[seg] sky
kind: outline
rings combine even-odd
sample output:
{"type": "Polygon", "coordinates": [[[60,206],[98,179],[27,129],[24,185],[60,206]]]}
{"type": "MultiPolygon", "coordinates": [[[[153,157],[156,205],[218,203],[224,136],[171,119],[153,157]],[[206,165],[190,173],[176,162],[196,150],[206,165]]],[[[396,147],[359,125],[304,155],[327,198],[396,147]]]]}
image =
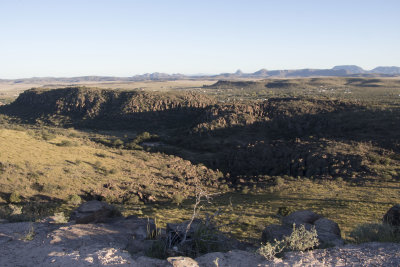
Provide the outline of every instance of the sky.
{"type": "Polygon", "coordinates": [[[400,66],[400,0],[337,0],[333,1],[317,0],[239,0],[141,0],[0,0],[0,78],[45,77],[49,76],[62,77],[93,75],[128,76],[154,72],[193,74],[211,74],[236,71],[253,72],[262,69],[331,68],[336,65],[354,64],[369,69],[379,66],[400,66]]]}

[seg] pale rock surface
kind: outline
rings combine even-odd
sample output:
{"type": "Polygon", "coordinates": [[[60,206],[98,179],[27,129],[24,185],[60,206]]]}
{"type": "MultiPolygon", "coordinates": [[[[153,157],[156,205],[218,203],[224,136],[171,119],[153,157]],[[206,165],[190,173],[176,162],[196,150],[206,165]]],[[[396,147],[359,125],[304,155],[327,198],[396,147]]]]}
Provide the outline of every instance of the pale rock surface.
{"type": "Polygon", "coordinates": [[[368,243],[360,245],[349,245],[326,249],[319,249],[307,252],[287,252],[283,259],[276,259],[269,261],[252,252],[239,250],[235,250],[224,253],[218,252],[210,253],[194,259],[183,257],[172,257],[167,260],[153,259],[137,254],[132,255],[125,250],[131,238],[136,237],[139,241],[143,236],[143,226],[147,224],[147,220],[132,217],[128,219],[123,218],[106,224],[88,224],[82,225],[69,223],[62,225],[43,223],[31,223],[25,222],[0,224],[0,266],[4,267],[25,266],[31,267],[35,266],[71,266],[75,267],[88,266],[145,266],[153,267],[176,266],[211,266],[215,267],[217,262],[219,267],[252,266],[400,266],[400,244],[386,243],[368,243]],[[24,237],[30,232],[33,226],[35,234],[32,241],[25,241],[24,237]]]}
{"type": "Polygon", "coordinates": [[[105,202],[97,201],[98,200],[94,200],[83,203],[77,209],[72,212],[70,220],[74,221],[80,224],[92,223],[105,222],[111,218],[121,216],[120,212],[113,206],[105,202]]]}

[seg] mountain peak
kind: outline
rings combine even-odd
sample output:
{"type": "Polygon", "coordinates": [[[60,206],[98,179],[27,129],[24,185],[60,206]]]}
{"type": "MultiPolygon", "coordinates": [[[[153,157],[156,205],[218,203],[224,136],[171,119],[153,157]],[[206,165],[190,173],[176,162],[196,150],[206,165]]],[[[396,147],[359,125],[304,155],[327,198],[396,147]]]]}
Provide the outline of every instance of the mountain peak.
{"type": "Polygon", "coordinates": [[[400,74],[400,67],[392,66],[380,66],[378,67],[377,67],[370,71],[373,73],[386,74],[400,74]]]}
{"type": "Polygon", "coordinates": [[[362,68],[356,65],[339,65],[332,68],[334,70],[344,70],[349,74],[359,74],[367,72],[362,68]]]}
{"type": "Polygon", "coordinates": [[[239,68],[235,73],[235,75],[242,75],[243,73],[239,68]]]}

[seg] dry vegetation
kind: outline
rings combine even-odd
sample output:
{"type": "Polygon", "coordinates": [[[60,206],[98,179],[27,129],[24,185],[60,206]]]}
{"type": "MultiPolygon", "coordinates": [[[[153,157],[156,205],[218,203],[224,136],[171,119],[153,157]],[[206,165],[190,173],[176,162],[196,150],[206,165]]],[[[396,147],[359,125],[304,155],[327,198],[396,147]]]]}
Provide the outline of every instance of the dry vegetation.
{"type": "MultiPolygon", "coordinates": [[[[125,215],[134,214],[156,218],[161,224],[190,218],[195,180],[200,178],[210,191],[216,193],[211,204],[204,207],[204,211],[214,213],[220,207],[223,213],[217,219],[223,224],[234,222],[223,229],[242,239],[258,242],[261,231],[266,225],[279,221],[279,210],[311,209],[339,223],[347,239],[352,240],[349,234],[358,224],[380,221],[387,208],[400,201],[400,149],[399,126],[400,82],[396,79],[346,78],[267,80],[248,83],[220,82],[211,86],[209,81],[193,81],[122,85],[121,88],[134,89],[127,92],[84,88],[53,92],[44,90],[28,92],[12,105],[2,109],[0,136],[0,196],[2,216],[17,219],[9,202],[24,207],[23,213],[36,212],[30,219],[61,211],[68,213],[74,205],[70,197],[77,195],[84,199],[100,198],[118,205],[125,215]],[[38,202],[54,204],[51,209],[36,209],[31,206],[38,202]],[[168,91],[170,86],[178,90],[171,92],[146,92],[151,90],[168,91]],[[41,98],[47,91],[50,95],[44,103],[41,98]]],[[[108,83],[97,87],[110,87],[108,83]]]]}

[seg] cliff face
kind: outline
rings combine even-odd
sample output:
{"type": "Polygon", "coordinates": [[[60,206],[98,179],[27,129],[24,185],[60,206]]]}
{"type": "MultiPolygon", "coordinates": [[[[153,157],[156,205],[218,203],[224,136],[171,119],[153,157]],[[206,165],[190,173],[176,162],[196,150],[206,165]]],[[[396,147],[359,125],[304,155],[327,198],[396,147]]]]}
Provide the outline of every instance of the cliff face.
{"type": "Polygon", "coordinates": [[[203,108],[214,102],[209,98],[202,95],[197,95],[192,93],[172,94],[166,94],[132,91],[122,91],[98,89],[71,87],[73,88],[67,88],[50,90],[30,89],[21,94],[11,106],[13,107],[28,108],[41,114],[52,113],[73,116],[92,118],[102,116],[121,116],[134,113],[155,112],[177,109],[196,109],[203,108]]]}
{"type": "Polygon", "coordinates": [[[30,119],[45,118],[60,116],[67,118],[75,125],[87,126],[97,128],[103,128],[111,126],[121,128],[130,128],[138,126],[131,124],[136,121],[142,124],[165,126],[192,121],[208,106],[214,104],[214,100],[206,96],[192,93],[167,93],[132,91],[123,91],[73,87],[69,88],[57,89],[50,90],[34,89],[28,90],[23,93],[10,105],[6,108],[9,113],[30,119]]]}
{"type": "Polygon", "coordinates": [[[350,105],[338,101],[320,100],[302,100],[290,98],[269,99],[263,102],[229,103],[217,103],[215,99],[204,95],[190,92],[180,93],[167,93],[132,91],[123,91],[87,88],[72,87],[68,88],[50,90],[36,89],[27,90],[23,93],[7,108],[11,113],[28,116],[32,118],[43,118],[57,116],[65,116],[75,123],[88,124],[92,127],[102,127],[102,122],[117,123],[123,128],[136,127],[135,122],[141,122],[141,126],[152,125],[171,127],[188,127],[192,133],[204,132],[236,126],[243,126],[274,119],[287,120],[292,117],[305,114],[310,115],[336,111],[348,108],[350,105]]]}
{"type": "Polygon", "coordinates": [[[169,93],[105,90],[85,88],[68,88],[53,90],[41,90],[35,89],[26,91],[13,103],[6,107],[10,113],[19,114],[23,118],[46,120],[57,125],[72,126],[95,129],[148,131],[166,136],[162,141],[177,149],[172,151],[166,151],[196,162],[201,162],[210,167],[228,172],[234,175],[259,174],[280,175],[285,174],[297,176],[335,176],[361,174],[368,171],[364,164],[367,158],[353,149],[351,144],[358,142],[368,142],[372,140],[386,147],[386,140],[392,140],[398,136],[391,137],[386,133],[380,134],[372,130],[376,128],[388,129],[387,123],[392,123],[390,118],[384,121],[376,119],[387,116],[364,111],[362,107],[354,103],[335,100],[280,98],[273,98],[262,101],[219,103],[214,99],[205,95],[190,93],[169,93]],[[187,154],[179,152],[181,149],[194,152],[187,154]]]}

